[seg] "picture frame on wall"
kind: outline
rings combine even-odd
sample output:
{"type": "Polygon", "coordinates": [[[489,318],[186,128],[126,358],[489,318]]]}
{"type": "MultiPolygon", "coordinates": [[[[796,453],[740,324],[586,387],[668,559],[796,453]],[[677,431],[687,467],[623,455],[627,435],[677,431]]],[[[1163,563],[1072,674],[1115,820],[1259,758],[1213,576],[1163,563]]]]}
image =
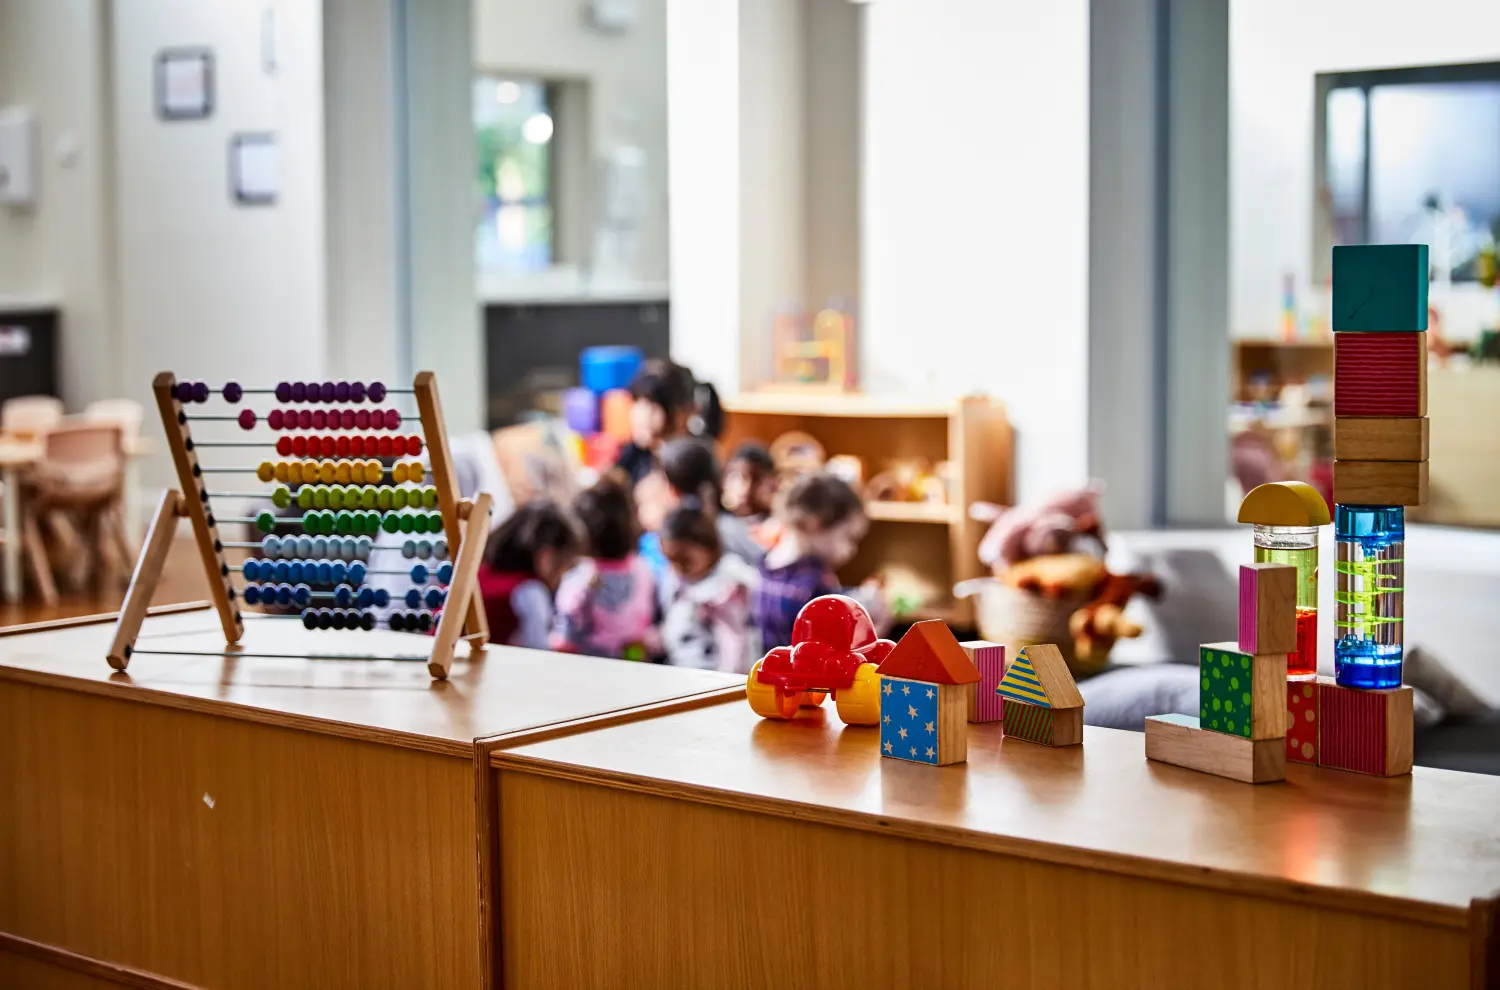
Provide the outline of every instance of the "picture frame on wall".
{"type": "Polygon", "coordinates": [[[162,49],[156,56],[154,77],[157,114],[160,120],[173,122],[205,119],[211,116],[214,108],[215,84],[213,52],[209,48],[193,47],[162,49]]]}
{"type": "Polygon", "coordinates": [[[235,204],[247,206],[275,205],[279,194],[279,151],[274,134],[245,132],[232,135],[229,142],[229,169],[231,194],[235,204]]]}

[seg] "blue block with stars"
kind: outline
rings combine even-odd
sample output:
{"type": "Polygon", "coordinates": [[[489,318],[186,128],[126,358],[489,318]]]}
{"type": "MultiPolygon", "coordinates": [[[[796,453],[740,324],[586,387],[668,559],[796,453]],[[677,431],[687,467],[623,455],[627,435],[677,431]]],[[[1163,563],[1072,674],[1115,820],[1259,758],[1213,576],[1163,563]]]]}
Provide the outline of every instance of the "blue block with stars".
{"type": "Polygon", "coordinates": [[[881,675],[881,704],[880,745],[883,756],[936,766],[965,761],[968,700],[967,686],[936,683],[881,675]]]}

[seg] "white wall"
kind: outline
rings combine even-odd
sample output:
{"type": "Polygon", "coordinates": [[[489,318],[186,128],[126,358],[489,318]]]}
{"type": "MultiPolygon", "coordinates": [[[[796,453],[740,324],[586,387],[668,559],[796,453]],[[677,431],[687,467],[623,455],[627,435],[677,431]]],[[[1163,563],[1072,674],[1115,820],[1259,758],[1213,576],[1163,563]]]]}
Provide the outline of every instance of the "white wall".
{"type": "Polygon", "coordinates": [[[635,278],[645,282],[665,282],[668,269],[667,224],[667,0],[634,0],[635,22],[626,32],[603,34],[586,25],[582,4],[571,0],[474,0],[474,65],[479,71],[516,73],[550,80],[587,81],[591,160],[621,142],[641,147],[646,157],[646,208],[639,230],[635,278]]]}
{"type": "Polygon", "coordinates": [[[1019,495],[1025,499],[1082,481],[1087,471],[1088,99],[1089,35],[1087,0],[881,0],[866,9],[863,163],[862,345],[866,388],[874,393],[926,392],[947,396],[982,390],[1004,399],[1016,428],[1019,495]]]}
{"type": "Polygon", "coordinates": [[[1416,6],[1405,0],[1240,0],[1231,4],[1231,327],[1237,336],[1268,336],[1279,328],[1282,273],[1293,271],[1301,288],[1308,285],[1312,250],[1314,75],[1319,72],[1500,59],[1500,6],[1480,0],[1428,0],[1416,6]]]}

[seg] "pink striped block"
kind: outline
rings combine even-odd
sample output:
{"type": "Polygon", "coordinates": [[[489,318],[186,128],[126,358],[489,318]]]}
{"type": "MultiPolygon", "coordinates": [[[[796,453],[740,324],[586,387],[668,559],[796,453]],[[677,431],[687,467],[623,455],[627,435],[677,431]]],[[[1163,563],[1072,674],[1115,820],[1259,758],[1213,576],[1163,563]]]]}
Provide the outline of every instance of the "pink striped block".
{"type": "Polygon", "coordinates": [[[969,686],[970,696],[968,722],[1003,721],[1003,698],[995,692],[1006,671],[1006,651],[1003,645],[982,641],[971,641],[960,644],[981,675],[979,682],[969,686]]]}
{"type": "Polygon", "coordinates": [[[1297,649],[1296,604],[1298,576],[1295,566],[1267,562],[1241,565],[1239,575],[1239,622],[1237,643],[1240,650],[1249,654],[1294,653],[1297,649]]]}

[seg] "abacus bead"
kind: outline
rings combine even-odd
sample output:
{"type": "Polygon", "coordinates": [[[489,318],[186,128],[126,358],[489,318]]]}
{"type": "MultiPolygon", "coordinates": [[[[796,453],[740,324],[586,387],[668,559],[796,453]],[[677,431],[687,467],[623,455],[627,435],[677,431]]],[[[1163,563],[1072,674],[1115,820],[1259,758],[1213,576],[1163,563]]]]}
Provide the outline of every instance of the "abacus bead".
{"type": "Polygon", "coordinates": [[[275,517],[270,511],[263,511],[256,515],[256,526],[262,532],[269,532],[275,528],[275,517]]]}
{"type": "Polygon", "coordinates": [[[409,465],[405,462],[397,462],[392,469],[392,481],[396,484],[404,484],[409,479],[409,465]]]}
{"type": "Polygon", "coordinates": [[[324,436],[318,439],[319,452],[325,457],[334,457],[336,446],[333,436],[324,436]]]}
{"type": "Polygon", "coordinates": [[[182,403],[188,403],[192,401],[192,383],[189,381],[181,381],[176,384],[174,392],[175,398],[182,403]]]}
{"type": "Polygon", "coordinates": [[[312,555],[319,558],[328,556],[332,545],[338,544],[337,540],[331,540],[320,536],[313,539],[312,551],[312,555]]]}
{"type": "Polygon", "coordinates": [[[321,402],[331,403],[336,400],[336,383],[332,381],[325,381],[322,385],[320,391],[321,402]]]}
{"type": "Polygon", "coordinates": [[[327,428],[328,424],[328,415],[325,410],[320,409],[312,411],[311,418],[313,428],[321,430],[327,428]]]}
{"type": "Polygon", "coordinates": [[[252,583],[247,583],[244,589],[243,596],[245,604],[250,605],[256,605],[259,601],[259,590],[256,584],[252,583]]]}
{"type": "Polygon", "coordinates": [[[200,381],[195,381],[192,385],[192,400],[197,403],[203,403],[208,400],[210,393],[210,389],[206,382],[200,381]]]}
{"type": "Polygon", "coordinates": [[[359,381],[355,381],[350,384],[350,393],[349,398],[351,402],[359,403],[364,401],[366,392],[366,388],[363,382],[359,381]]]}
{"type": "MultiPolygon", "coordinates": [[[[367,483],[378,484],[382,481],[384,474],[384,468],[380,461],[372,456],[366,462],[366,479],[367,483]]],[[[373,453],[367,449],[367,455],[373,453]]]]}
{"type": "Polygon", "coordinates": [[[394,509],[404,509],[408,501],[408,494],[406,489],[400,488],[392,489],[391,498],[391,502],[394,509]]]}
{"type": "Polygon", "coordinates": [[[417,584],[424,584],[428,579],[429,573],[427,568],[422,564],[419,563],[412,566],[410,573],[411,580],[417,584]]]}
{"type": "Polygon", "coordinates": [[[453,567],[451,563],[446,562],[437,567],[437,577],[439,582],[443,584],[450,584],[452,579],[453,567]]]}
{"type": "Polygon", "coordinates": [[[335,381],[335,401],[341,402],[345,402],[349,401],[350,389],[350,383],[346,380],[335,381]]]}
{"type": "Polygon", "coordinates": [[[359,624],[361,629],[365,631],[369,631],[374,629],[376,621],[374,614],[370,611],[361,611],[359,614],[359,624]]]}
{"type": "Polygon", "coordinates": [[[410,559],[414,559],[416,554],[416,543],[412,540],[407,540],[402,544],[401,551],[403,558],[410,559]]]}
{"type": "Polygon", "coordinates": [[[293,600],[293,589],[290,584],[282,583],[277,586],[276,593],[276,598],[277,604],[284,606],[291,605],[293,600]]]}
{"type": "Polygon", "coordinates": [[[302,482],[305,484],[311,484],[315,483],[319,480],[320,470],[320,465],[318,461],[311,458],[301,461],[301,468],[302,482]]]}
{"type": "Polygon", "coordinates": [[[316,475],[318,481],[325,485],[333,483],[335,479],[335,466],[333,461],[323,461],[317,464],[316,475]]]}
{"type": "Polygon", "coordinates": [[[353,436],[349,438],[350,446],[350,456],[357,458],[362,458],[366,455],[363,438],[358,436],[353,436]]]}
{"type": "Polygon", "coordinates": [[[299,435],[292,438],[292,453],[299,458],[307,455],[307,437],[299,435]]]}
{"type": "Polygon", "coordinates": [[[393,513],[387,513],[382,518],[381,523],[381,527],[383,531],[389,534],[393,534],[399,532],[400,527],[399,522],[399,517],[393,513]]]}
{"type": "Polygon", "coordinates": [[[398,517],[398,527],[401,533],[412,533],[416,531],[416,521],[414,516],[410,514],[403,514],[398,517]]]}
{"type": "Polygon", "coordinates": [[[441,590],[434,587],[427,590],[424,600],[428,608],[435,609],[441,605],[443,600],[443,594],[441,590]]]}
{"type": "Polygon", "coordinates": [[[309,604],[311,600],[311,588],[305,583],[295,584],[293,591],[293,598],[294,604],[301,606],[305,606],[309,604]]]}
{"type": "Polygon", "coordinates": [[[394,447],[392,438],[386,435],[381,435],[376,439],[377,455],[382,458],[388,458],[393,455],[394,447]]]}
{"type": "Polygon", "coordinates": [[[300,486],[297,492],[295,500],[298,507],[305,510],[314,507],[314,500],[315,488],[311,486],[300,486]]]}
{"type": "Polygon", "coordinates": [[[346,607],[350,605],[353,597],[351,588],[345,584],[339,584],[334,591],[334,600],[337,605],[346,607]]]}
{"type": "Polygon", "coordinates": [[[356,428],[363,430],[368,430],[371,426],[371,412],[367,409],[358,409],[355,414],[355,420],[356,428]]]}
{"type": "Polygon", "coordinates": [[[284,483],[289,483],[296,480],[292,474],[292,465],[285,461],[279,461],[275,463],[273,470],[273,475],[276,481],[284,483]]]}
{"type": "Polygon", "coordinates": [[[344,582],[348,576],[348,569],[346,564],[340,560],[333,560],[330,565],[331,580],[336,584],[344,582]]]}
{"type": "Polygon", "coordinates": [[[336,462],[335,471],[335,477],[338,482],[342,484],[350,484],[352,477],[351,465],[350,462],[341,460],[336,462]]]}
{"type": "Polygon", "coordinates": [[[243,388],[238,382],[230,381],[225,384],[222,390],[223,397],[227,402],[234,403],[238,403],[243,396],[243,388]]]}
{"type": "Polygon", "coordinates": [[[299,381],[290,384],[289,389],[289,397],[290,401],[298,403],[305,401],[306,395],[306,387],[305,383],[299,381]]]}
{"type": "Polygon", "coordinates": [[[359,560],[364,561],[369,560],[373,545],[373,541],[367,537],[362,537],[357,540],[357,549],[356,554],[359,560]]]}
{"type": "Polygon", "coordinates": [[[255,558],[248,558],[242,566],[242,575],[247,582],[256,580],[257,578],[259,563],[255,558]]]}
{"type": "Polygon", "coordinates": [[[335,516],[335,527],[334,532],[341,534],[347,534],[353,531],[353,514],[347,510],[339,510],[335,516]]]}
{"type": "Polygon", "coordinates": [[[375,588],[373,591],[373,603],[375,607],[384,608],[388,606],[390,601],[389,590],[382,588],[375,588]]]}
{"type": "Polygon", "coordinates": [[[327,507],[331,509],[340,509],[344,507],[345,502],[344,490],[342,486],[335,484],[329,490],[327,507]]]}
{"type": "Polygon", "coordinates": [[[406,448],[406,453],[411,456],[416,457],[422,453],[423,443],[421,437],[414,435],[407,437],[406,448]]]}
{"type": "Polygon", "coordinates": [[[434,542],[433,551],[435,559],[443,560],[447,558],[448,554],[448,547],[446,539],[439,539],[434,542]]]}
{"type": "Polygon", "coordinates": [[[387,409],[384,414],[384,425],[387,430],[396,430],[400,428],[401,424],[401,417],[399,411],[395,409],[387,409]]]}
{"type": "Polygon", "coordinates": [[[283,436],[278,438],[275,449],[280,456],[285,457],[290,456],[294,451],[293,438],[290,436],[283,436]]]}
{"type": "Polygon", "coordinates": [[[331,582],[332,578],[332,567],[331,562],[325,559],[317,560],[315,565],[317,578],[317,581],[322,584],[327,584],[331,582]]]}
{"type": "Polygon", "coordinates": [[[270,482],[274,479],[275,473],[275,468],[272,462],[268,461],[263,461],[258,465],[256,474],[258,479],[263,482],[270,482]]]}
{"type": "Polygon", "coordinates": [[[273,430],[282,430],[284,427],[284,414],[282,410],[278,408],[269,411],[266,421],[269,428],[273,430]]]}
{"type": "Polygon", "coordinates": [[[312,508],[319,509],[324,509],[327,505],[328,492],[326,487],[321,485],[316,485],[312,486],[304,486],[301,491],[311,492],[310,502],[312,508]]]}
{"type": "Polygon", "coordinates": [[[372,535],[379,534],[381,527],[381,515],[378,511],[367,510],[365,514],[366,518],[366,532],[372,535]]]}
{"type": "Polygon", "coordinates": [[[417,558],[423,560],[431,559],[432,545],[428,540],[416,541],[415,551],[417,558]]]}
{"type": "Polygon", "coordinates": [[[367,394],[370,401],[376,403],[383,401],[386,395],[387,390],[385,385],[382,382],[376,381],[370,383],[367,389],[367,394]]]}
{"type": "Polygon", "coordinates": [[[355,561],[359,559],[359,542],[361,538],[357,537],[352,537],[344,539],[342,549],[342,556],[347,561],[355,561]]]}
{"type": "Polygon", "coordinates": [[[427,533],[434,533],[441,532],[443,527],[442,517],[439,513],[433,512],[426,513],[427,529],[427,533]]]}
{"type": "Polygon", "coordinates": [[[375,510],[377,503],[377,490],[372,486],[365,486],[360,491],[360,503],[363,509],[368,510],[375,510]]]}
{"type": "Polygon", "coordinates": [[[305,580],[304,570],[302,562],[294,560],[286,563],[284,579],[295,584],[305,580]]]}
{"type": "Polygon", "coordinates": [[[280,560],[276,562],[270,577],[277,581],[286,581],[290,579],[291,573],[292,561],[280,560]]]}
{"type": "Polygon", "coordinates": [[[420,606],[421,600],[420,592],[415,588],[407,590],[404,595],[404,602],[408,608],[414,609],[420,606]]]}
{"type": "Polygon", "coordinates": [[[335,439],[335,452],[336,456],[343,458],[350,456],[350,438],[346,435],[341,435],[335,439]]]}
{"type": "Polygon", "coordinates": [[[417,628],[421,631],[426,632],[432,628],[433,618],[432,613],[424,609],[417,612],[417,628]]]}
{"type": "Polygon", "coordinates": [[[410,480],[420,484],[423,480],[425,471],[423,464],[419,461],[412,461],[410,467],[410,480]]]}
{"type": "Polygon", "coordinates": [[[333,623],[333,615],[331,610],[326,608],[320,608],[318,611],[318,628],[326,630],[332,627],[333,623]]]}
{"type": "Polygon", "coordinates": [[[305,558],[311,556],[313,547],[313,540],[311,536],[304,535],[296,538],[294,547],[295,555],[305,558]]]}
{"type": "Polygon", "coordinates": [[[297,410],[297,428],[307,430],[312,428],[312,411],[307,409],[297,410]]]}
{"type": "Polygon", "coordinates": [[[423,490],[422,495],[422,505],[428,509],[435,509],[438,504],[437,493],[435,488],[428,488],[423,490]]]}
{"type": "Polygon", "coordinates": [[[290,490],[285,484],[277,484],[272,492],[271,499],[274,506],[278,508],[287,508],[291,502],[291,495],[290,490]]]}
{"type": "Polygon", "coordinates": [[[303,610],[301,617],[302,625],[309,630],[314,630],[317,626],[317,609],[308,608],[303,610]]]}
{"type": "Polygon", "coordinates": [[[395,631],[405,631],[405,614],[399,611],[395,611],[390,614],[387,619],[389,627],[395,631]]]}
{"type": "Polygon", "coordinates": [[[274,393],[277,401],[284,403],[292,401],[292,388],[289,382],[283,381],[276,384],[274,393]]]}

